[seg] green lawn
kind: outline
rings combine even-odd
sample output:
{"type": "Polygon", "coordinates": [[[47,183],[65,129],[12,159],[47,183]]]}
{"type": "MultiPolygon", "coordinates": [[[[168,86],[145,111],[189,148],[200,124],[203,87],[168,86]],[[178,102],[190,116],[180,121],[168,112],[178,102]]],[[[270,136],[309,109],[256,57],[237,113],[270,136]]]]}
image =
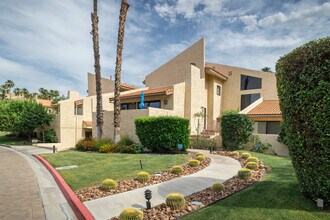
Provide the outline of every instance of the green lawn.
{"type": "Polygon", "coordinates": [[[268,166],[272,168],[272,172],[266,175],[263,180],[244,190],[232,196],[197,212],[183,219],[188,220],[194,220],[205,219],[206,215],[208,220],[229,219],[251,219],[255,220],[257,219],[268,220],[272,219],[276,220],[281,219],[293,220],[330,219],[330,214],[328,213],[318,211],[315,207],[316,204],[308,200],[300,193],[296,177],[290,159],[286,158],[266,155],[264,154],[252,153],[252,155],[257,157],[263,161],[268,166]]]}
{"type": "Polygon", "coordinates": [[[26,140],[16,140],[12,137],[8,136],[10,134],[6,132],[0,132],[0,144],[13,145],[31,145],[31,142],[26,140]]]}
{"type": "Polygon", "coordinates": [[[133,177],[140,171],[140,160],[142,160],[144,171],[151,173],[159,172],[170,168],[175,165],[183,164],[191,158],[187,155],[158,155],[136,154],[103,154],[72,151],[67,151],[54,154],[46,154],[42,155],[52,166],[57,167],[72,165],[77,165],[77,168],[66,170],[59,170],[59,172],[73,190],[77,190],[86,187],[100,184],[105,179],[110,178],[118,181],[133,177]]]}

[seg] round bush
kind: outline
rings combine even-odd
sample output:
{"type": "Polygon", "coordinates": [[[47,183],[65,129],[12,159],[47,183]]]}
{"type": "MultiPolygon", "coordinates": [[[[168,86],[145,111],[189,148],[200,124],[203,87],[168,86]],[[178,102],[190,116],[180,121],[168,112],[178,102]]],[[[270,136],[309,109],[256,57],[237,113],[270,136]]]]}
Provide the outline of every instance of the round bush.
{"type": "Polygon", "coordinates": [[[200,155],[201,156],[197,156],[196,159],[199,161],[204,161],[205,159],[205,157],[200,155]]]}
{"type": "Polygon", "coordinates": [[[246,168],[243,168],[239,170],[238,173],[238,177],[242,179],[247,179],[251,178],[252,174],[252,171],[251,170],[246,168]]]}
{"type": "Polygon", "coordinates": [[[114,189],[118,186],[117,185],[116,181],[115,181],[111,179],[107,179],[103,181],[101,185],[101,189],[107,191],[114,189]]]}
{"type": "Polygon", "coordinates": [[[248,153],[242,153],[241,158],[243,159],[247,159],[248,158],[252,156],[248,153]]]}
{"type": "Polygon", "coordinates": [[[282,129],[282,138],[284,142],[288,147],[299,184],[303,193],[314,200],[321,197],[328,206],[330,203],[329,164],[329,154],[330,138],[329,134],[330,108],[330,51],[330,37],[328,37],[313,41],[293,50],[288,54],[282,57],[277,61],[276,66],[277,89],[280,102],[280,106],[283,118],[282,129]]]}
{"type": "Polygon", "coordinates": [[[99,148],[99,152],[102,153],[108,153],[110,150],[110,144],[105,144],[103,145],[99,148]]]}
{"type": "Polygon", "coordinates": [[[143,218],[143,212],[140,210],[139,210],[132,208],[128,208],[124,210],[123,210],[119,216],[119,220],[142,220],[143,218]]]}
{"type": "Polygon", "coordinates": [[[215,192],[220,192],[224,190],[225,189],[224,185],[220,182],[216,182],[212,185],[211,189],[215,192]]]}
{"type": "Polygon", "coordinates": [[[173,210],[180,209],[184,207],[185,205],[185,199],[183,195],[178,193],[171,193],[166,196],[166,205],[172,209],[173,210]]]}
{"type": "Polygon", "coordinates": [[[197,152],[196,155],[196,157],[200,156],[204,156],[204,153],[202,152],[197,152]]]}
{"type": "Polygon", "coordinates": [[[189,165],[192,167],[198,167],[200,165],[200,161],[196,160],[192,159],[194,160],[190,160],[189,163],[189,165]]]}
{"type": "Polygon", "coordinates": [[[173,166],[171,172],[171,173],[175,174],[179,174],[183,172],[183,170],[181,166],[173,166]]]}
{"type": "Polygon", "coordinates": [[[252,162],[259,163],[259,162],[258,158],[254,157],[248,157],[247,160],[247,162],[252,162]]]}
{"type": "Polygon", "coordinates": [[[142,171],[138,173],[137,176],[137,180],[142,183],[148,182],[150,180],[150,176],[148,172],[147,172],[142,171]]]}
{"type": "Polygon", "coordinates": [[[249,162],[246,164],[246,168],[247,168],[251,170],[258,170],[259,166],[256,162],[249,162]]]}
{"type": "Polygon", "coordinates": [[[237,151],[234,151],[230,153],[232,157],[233,156],[238,157],[240,156],[240,153],[237,151]]]}

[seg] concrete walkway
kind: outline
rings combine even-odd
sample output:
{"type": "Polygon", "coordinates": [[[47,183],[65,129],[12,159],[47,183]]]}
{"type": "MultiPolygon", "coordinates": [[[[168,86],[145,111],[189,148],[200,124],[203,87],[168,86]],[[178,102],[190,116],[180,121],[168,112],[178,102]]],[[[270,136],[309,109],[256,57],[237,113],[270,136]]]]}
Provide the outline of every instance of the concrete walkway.
{"type": "Polygon", "coordinates": [[[90,201],[83,202],[97,220],[109,219],[120,214],[122,210],[129,207],[138,208],[145,208],[146,202],[144,195],[144,191],[149,188],[152,192],[152,197],[151,202],[153,207],[154,206],[165,202],[166,195],[170,193],[180,193],[186,196],[209,187],[215,182],[219,181],[223,182],[235,175],[236,175],[241,166],[239,162],[231,158],[217,155],[211,155],[206,151],[203,152],[211,158],[211,164],[206,168],[194,174],[175,179],[158,184],[122,193],[98,199],[90,201]]]}
{"type": "Polygon", "coordinates": [[[50,153],[50,150],[29,146],[15,146],[13,149],[0,146],[0,219],[8,220],[15,219],[43,219],[52,220],[77,219],[53,178],[46,168],[36,159],[31,155],[38,153],[50,153]]]}

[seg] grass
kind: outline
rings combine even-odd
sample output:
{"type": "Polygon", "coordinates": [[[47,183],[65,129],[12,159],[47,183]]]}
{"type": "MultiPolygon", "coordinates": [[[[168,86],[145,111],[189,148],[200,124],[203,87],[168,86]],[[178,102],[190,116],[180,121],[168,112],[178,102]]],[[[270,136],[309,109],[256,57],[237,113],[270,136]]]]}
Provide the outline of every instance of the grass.
{"type": "Polygon", "coordinates": [[[316,204],[307,199],[301,194],[291,162],[290,158],[286,157],[287,158],[255,153],[251,153],[252,155],[257,157],[263,161],[268,166],[273,170],[265,176],[262,181],[258,182],[250,187],[202,210],[196,212],[191,215],[183,219],[190,220],[205,219],[206,215],[208,220],[227,219],[251,219],[256,220],[260,219],[265,220],[280,219],[287,220],[292,219],[307,220],[311,219],[315,220],[320,219],[330,219],[329,213],[317,211],[316,204]]]}
{"type": "Polygon", "coordinates": [[[73,190],[77,190],[82,188],[100,184],[105,179],[110,178],[118,181],[133,177],[140,171],[140,159],[143,165],[143,170],[152,173],[160,172],[164,170],[169,169],[173,166],[186,163],[191,158],[187,155],[159,155],[137,154],[103,154],[72,151],[67,151],[54,154],[47,154],[41,155],[54,167],[58,167],[72,165],[77,165],[78,168],[58,171],[73,190]]]}
{"type": "Polygon", "coordinates": [[[16,140],[14,137],[10,136],[10,133],[4,132],[0,132],[0,144],[13,145],[31,145],[31,141],[23,140],[16,140]]]}

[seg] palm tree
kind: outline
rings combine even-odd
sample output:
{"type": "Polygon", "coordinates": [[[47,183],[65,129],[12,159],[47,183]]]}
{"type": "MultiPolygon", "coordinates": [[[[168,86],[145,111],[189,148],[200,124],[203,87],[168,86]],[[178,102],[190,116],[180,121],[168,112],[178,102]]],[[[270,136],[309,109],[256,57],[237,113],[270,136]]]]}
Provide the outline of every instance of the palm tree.
{"type": "Polygon", "coordinates": [[[19,88],[15,88],[13,91],[13,92],[15,95],[16,96],[20,96],[22,93],[21,89],[19,88]]]}
{"type": "Polygon", "coordinates": [[[129,6],[129,5],[126,0],[122,0],[119,18],[119,27],[118,34],[117,53],[116,59],[115,78],[115,84],[114,105],[114,139],[115,143],[118,143],[120,138],[120,92],[121,74],[122,54],[124,37],[124,33],[126,18],[127,13],[129,6]]]}
{"type": "Polygon", "coordinates": [[[263,67],[261,70],[264,72],[271,72],[272,74],[271,68],[269,67],[263,67]]]}
{"type": "Polygon", "coordinates": [[[91,33],[93,37],[94,60],[95,61],[94,68],[95,66],[96,90],[96,95],[97,103],[96,107],[97,127],[97,139],[101,139],[103,135],[102,127],[104,122],[103,121],[102,100],[101,76],[100,58],[99,49],[99,40],[98,25],[97,4],[97,0],[93,0],[93,13],[91,14],[92,26],[92,31],[91,33]]]}
{"type": "Polygon", "coordinates": [[[25,99],[28,99],[30,95],[29,91],[25,88],[23,88],[22,91],[21,91],[25,99]]]}
{"type": "Polygon", "coordinates": [[[10,100],[11,98],[11,90],[15,85],[13,81],[11,80],[7,80],[4,85],[5,85],[6,91],[8,95],[9,93],[10,100]]]}

